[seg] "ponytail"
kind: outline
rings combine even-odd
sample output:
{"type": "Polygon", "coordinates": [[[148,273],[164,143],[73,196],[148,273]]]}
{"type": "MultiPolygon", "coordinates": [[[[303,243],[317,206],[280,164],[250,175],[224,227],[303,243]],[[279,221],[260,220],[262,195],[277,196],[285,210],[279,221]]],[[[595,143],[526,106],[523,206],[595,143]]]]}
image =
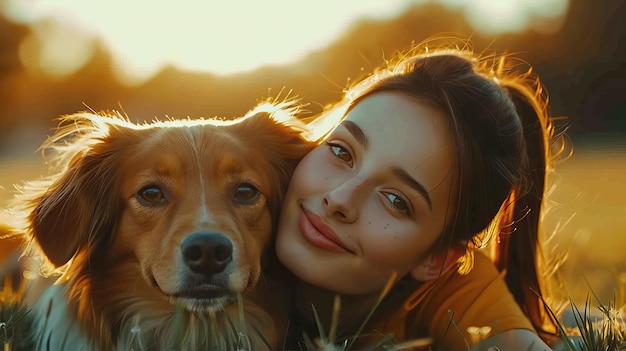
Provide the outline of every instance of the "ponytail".
{"type": "Polygon", "coordinates": [[[547,101],[538,82],[530,71],[521,74],[514,69],[515,61],[506,56],[496,57],[481,57],[465,50],[440,48],[440,50],[417,52],[413,55],[400,56],[398,61],[353,86],[346,95],[347,109],[365,97],[381,91],[395,91],[405,93],[445,113],[455,143],[457,182],[454,197],[450,204],[451,215],[433,248],[467,243],[468,249],[460,264],[459,273],[463,274],[472,268],[472,249],[483,247],[495,237],[497,245],[491,246],[494,261],[499,270],[505,272],[505,280],[514,298],[544,340],[551,341],[558,336],[556,323],[546,309],[543,298],[547,296],[539,232],[552,127],[547,109],[547,101]]]}
{"type": "Polygon", "coordinates": [[[525,145],[525,153],[522,157],[522,179],[519,185],[513,189],[507,201],[508,207],[500,221],[499,235],[495,258],[496,265],[501,271],[506,270],[505,280],[516,301],[522,308],[544,340],[552,339],[558,335],[555,322],[544,306],[544,298],[547,287],[545,281],[542,250],[539,235],[543,196],[545,191],[546,171],[549,160],[549,140],[553,134],[541,88],[538,81],[528,82],[530,72],[510,81],[501,82],[502,87],[506,88],[519,116],[522,126],[525,145]],[[533,92],[532,87],[538,87],[533,92]]]}

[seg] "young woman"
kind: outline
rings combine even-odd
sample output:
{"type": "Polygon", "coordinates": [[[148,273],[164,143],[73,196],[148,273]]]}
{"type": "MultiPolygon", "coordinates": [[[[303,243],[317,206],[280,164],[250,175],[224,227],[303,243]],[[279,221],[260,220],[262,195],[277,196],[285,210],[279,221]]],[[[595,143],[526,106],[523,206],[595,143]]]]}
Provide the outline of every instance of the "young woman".
{"type": "Polygon", "coordinates": [[[507,57],[482,59],[468,51],[453,49],[417,48],[348,89],[343,99],[310,124],[322,133],[324,141],[301,161],[294,173],[283,205],[276,246],[278,258],[298,279],[295,285],[286,348],[301,350],[307,337],[313,340],[320,335],[315,313],[324,328],[334,342],[350,348],[362,348],[391,333],[398,342],[431,338],[434,350],[486,349],[495,346],[502,350],[545,350],[556,335],[556,327],[543,305],[545,287],[541,261],[539,227],[552,130],[545,97],[538,80],[528,71],[520,74],[510,70],[516,62],[507,57]],[[337,294],[342,295],[339,315],[334,322],[331,312],[337,294]]]}

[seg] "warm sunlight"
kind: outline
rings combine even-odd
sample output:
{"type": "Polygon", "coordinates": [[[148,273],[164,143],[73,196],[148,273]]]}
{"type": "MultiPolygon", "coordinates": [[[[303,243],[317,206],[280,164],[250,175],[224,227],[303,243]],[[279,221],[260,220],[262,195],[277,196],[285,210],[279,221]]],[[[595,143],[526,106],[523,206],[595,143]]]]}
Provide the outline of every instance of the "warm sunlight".
{"type": "Polygon", "coordinates": [[[33,32],[19,47],[22,64],[30,70],[61,77],[71,74],[82,67],[93,56],[96,38],[105,45],[113,54],[114,73],[122,82],[132,85],[144,82],[166,65],[171,64],[183,69],[213,72],[217,74],[229,74],[254,69],[263,65],[288,63],[324,47],[344,33],[358,18],[384,18],[398,15],[409,5],[421,3],[436,2],[461,10],[478,31],[495,34],[518,31],[530,26],[537,30],[557,30],[543,23],[559,23],[567,9],[570,0],[354,0],[350,1],[320,0],[313,2],[282,0],[257,1],[233,0],[220,2],[192,0],[162,1],[140,0],[89,0],[6,0],[0,3],[0,10],[12,21],[28,24],[33,32]]]}

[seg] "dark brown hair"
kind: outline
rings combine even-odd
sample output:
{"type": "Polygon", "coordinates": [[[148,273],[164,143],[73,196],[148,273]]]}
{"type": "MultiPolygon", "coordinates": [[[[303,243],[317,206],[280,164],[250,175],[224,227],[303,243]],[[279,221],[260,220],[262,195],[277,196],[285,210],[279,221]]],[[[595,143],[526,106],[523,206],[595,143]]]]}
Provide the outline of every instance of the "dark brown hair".
{"type": "MultiPolygon", "coordinates": [[[[547,97],[539,81],[527,64],[522,72],[514,68],[523,62],[507,55],[482,57],[469,50],[442,48],[435,50],[422,46],[402,55],[396,60],[356,83],[347,90],[342,101],[328,109],[325,114],[339,120],[357,103],[368,96],[383,91],[392,91],[407,95],[440,110],[446,115],[456,148],[456,184],[450,195],[452,220],[446,226],[434,250],[465,243],[471,248],[484,246],[491,239],[496,242],[493,257],[496,266],[502,271],[506,270],[506,283],[518,303],[542,336],[547,339],[556,334],[555,323],[545,309],[542,299],[546,290],[541,265],[540,217],[545,189],[545,180],[550,161],[549,148],[553,130],[547,106],[547,97]]],[[[472,250],[467,250],[459,271],[472,269],[472,250]]]]}

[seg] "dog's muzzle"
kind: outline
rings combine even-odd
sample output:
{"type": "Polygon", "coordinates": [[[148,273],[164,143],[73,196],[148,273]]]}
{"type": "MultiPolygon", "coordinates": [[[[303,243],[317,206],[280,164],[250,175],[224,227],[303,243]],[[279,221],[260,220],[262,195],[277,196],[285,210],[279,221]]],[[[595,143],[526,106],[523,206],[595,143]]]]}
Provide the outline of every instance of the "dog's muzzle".
{"type": "Polygon", "coordinates": [[[227,237],[220,233],[212,232],[196,232],[187,236],[183,241],[181,245],[181,249],[183,260],[190,270],[195,273],[203,275],[208,278],[223,271],[232,260],[233,249],[231,241],[227,237]]]}

